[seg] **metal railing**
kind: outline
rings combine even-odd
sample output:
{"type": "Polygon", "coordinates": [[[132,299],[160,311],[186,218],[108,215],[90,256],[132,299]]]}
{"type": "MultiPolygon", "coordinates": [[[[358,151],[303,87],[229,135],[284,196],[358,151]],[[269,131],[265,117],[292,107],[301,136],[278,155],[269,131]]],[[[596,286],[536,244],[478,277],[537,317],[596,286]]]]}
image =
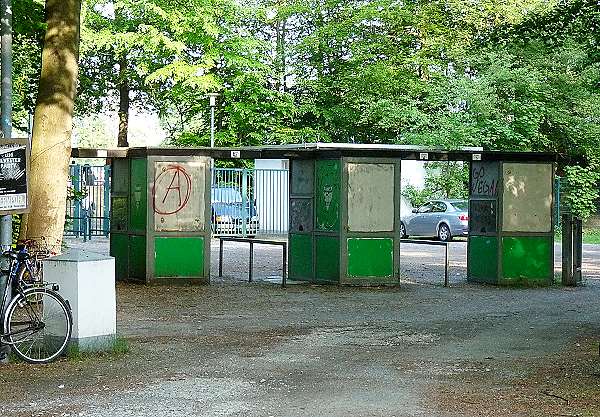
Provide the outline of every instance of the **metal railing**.
{"type": "Polygon", "coordinates": [[[288,228],[288,210],[289,204],[288,175],[288,169],[257,169],[215,168],[212,176],[211,199],[211,219],[213,236],[232,236],[281,235],[287,234],[288,228]]]}
{"type": "Polygon", "coordinates": [[[250,243],[249,255],[248,282],[253,282],[254,244],[273,245],[282,246],[282,288],[286,288],[287,266],[287,241],[279,241],[259,239],[250,238],[228,237],[219,237],[219,277],[223,277],[223,242],[226,241],[250,243]]]}
{"type": "Polygon", "coordinates": [[[67,200],[66,211],[65,234],[89,239],[93,236],[108,236],[110,228],[110,165],[96,166],[73,164],[69,165],[70,181],[70,186],[73,192],[74,198],[67,200]]]}

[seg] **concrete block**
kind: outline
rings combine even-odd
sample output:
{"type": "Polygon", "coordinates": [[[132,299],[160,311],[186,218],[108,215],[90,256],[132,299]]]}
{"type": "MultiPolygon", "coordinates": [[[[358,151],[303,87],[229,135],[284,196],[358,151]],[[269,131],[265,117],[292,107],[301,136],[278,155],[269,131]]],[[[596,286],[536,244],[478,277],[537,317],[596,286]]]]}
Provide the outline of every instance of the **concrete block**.
{"type": "Polygon", "coordinates": [[[71,341],[71,345],[76,347],[79,351],[98,351],[109,350],[113,348],[116,335],[116,302],[115,279],[115,261],[113,257],[80,250],[71,250],[61,255],[44,260],[44,281],[58,284],[60,293],[69,303],[72,309],[73,321],[73,329],[71,341]]]}

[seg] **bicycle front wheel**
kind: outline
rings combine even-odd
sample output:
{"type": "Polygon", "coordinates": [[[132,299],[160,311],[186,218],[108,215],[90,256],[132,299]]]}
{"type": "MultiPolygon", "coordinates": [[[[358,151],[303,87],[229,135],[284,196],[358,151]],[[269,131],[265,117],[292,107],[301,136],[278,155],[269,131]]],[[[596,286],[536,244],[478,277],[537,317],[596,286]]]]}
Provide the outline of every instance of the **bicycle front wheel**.
{"type": "Polygon", "coordinates": [[[53,361],[64,352],[70,339],[72,328],[72,317],[69,305],[57,292],[43,288],[33,288],[25,291],[14,298],[9,305],[5,317],[4,328],[5,338],[11,346],[17,356],[30,363],[47,363],[53,361]]]}

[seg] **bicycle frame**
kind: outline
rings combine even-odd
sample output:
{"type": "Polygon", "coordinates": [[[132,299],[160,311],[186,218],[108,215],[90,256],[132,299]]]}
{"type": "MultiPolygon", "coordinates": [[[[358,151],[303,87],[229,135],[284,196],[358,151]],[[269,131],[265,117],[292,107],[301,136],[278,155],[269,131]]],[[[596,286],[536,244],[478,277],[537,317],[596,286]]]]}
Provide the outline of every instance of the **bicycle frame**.
{"type": "MultiPolygon", "coordinates": [[[[17,274],[21,265],[22,265],[32,274],[31,268],[25,260],[11,259],[6,285],[0,306],[1,327],[0,330],[0,342],[7,345],[12,344],[4,339],[8,336],[14,335],[30,331],[35,331],[39,330],[38,325],[31,328],[25,329],[12,333],[5,333],[3,328],[5,317],[5,309],[13,299],[19,296],[25,297],[27,287],[25,286],[23,282],[18,282],[18,278],[17,274]],[[11,294],[11,290],[16,291],[9,299],[9,295],[11,294]],[[15,285],[16,283],[20,285],[15,285]]],[[[33,323],[37,322],[36,318],[33,314],[29,314],[33,323]]]]}

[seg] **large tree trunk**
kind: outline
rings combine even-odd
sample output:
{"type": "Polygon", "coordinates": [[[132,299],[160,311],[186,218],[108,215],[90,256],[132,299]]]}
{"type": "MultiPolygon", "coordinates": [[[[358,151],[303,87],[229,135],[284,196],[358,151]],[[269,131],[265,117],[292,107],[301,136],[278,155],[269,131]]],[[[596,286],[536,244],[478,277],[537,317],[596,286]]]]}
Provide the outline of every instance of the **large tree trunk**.
{"type": "Polygon", "coordinates": [[[129,87],[126,70],[127,64],[126,58],[121,58],[119,61],[119,78],[120,82],[119,87],[119,95],[120,99],[119,112],[119,125],[117,147],[128,147],[128,124],[130,103],[129,94],[129,87]]]}
{"type": "Polygon", "coordinates": [[[30,213],[25,217],[26,233],[27,238],[39,241],[43,239],[53,250],[60,252],[65,219],[67,188],[69,177],[68,169],[71,150],[72,119],[78,69],[78,58],[81,0],[46,0],[46,12],[47,28],[42,55],[42,67],[38,95],[34,117],[32,144],[30,186],[30,213]]]}

